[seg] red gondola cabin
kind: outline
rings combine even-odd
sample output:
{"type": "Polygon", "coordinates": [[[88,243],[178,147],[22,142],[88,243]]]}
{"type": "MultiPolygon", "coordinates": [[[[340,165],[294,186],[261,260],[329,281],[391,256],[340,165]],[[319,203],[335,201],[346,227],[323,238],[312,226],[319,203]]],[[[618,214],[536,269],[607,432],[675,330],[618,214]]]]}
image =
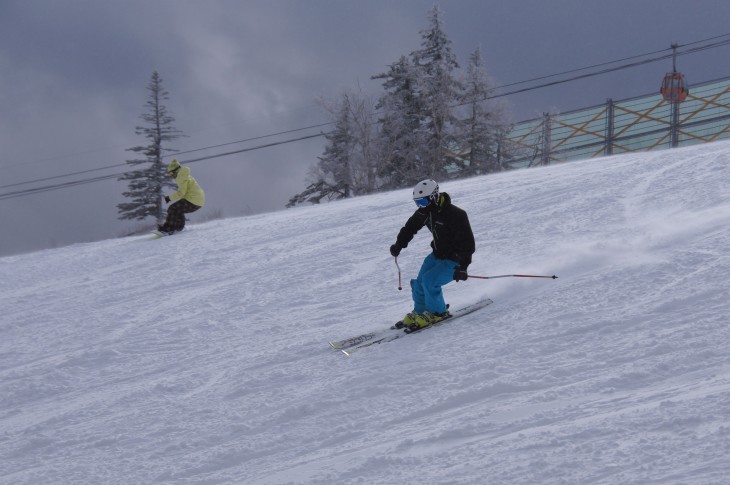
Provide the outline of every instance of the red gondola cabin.
{"type": "Polygon", "coordinates": [[[677,103],[685,101],[689,93],[689,90],[685,82],[683,74],[675,71],[676,72],[667,73],[663,79],[660,91],[665,101],[672,103],[677,103]]]}

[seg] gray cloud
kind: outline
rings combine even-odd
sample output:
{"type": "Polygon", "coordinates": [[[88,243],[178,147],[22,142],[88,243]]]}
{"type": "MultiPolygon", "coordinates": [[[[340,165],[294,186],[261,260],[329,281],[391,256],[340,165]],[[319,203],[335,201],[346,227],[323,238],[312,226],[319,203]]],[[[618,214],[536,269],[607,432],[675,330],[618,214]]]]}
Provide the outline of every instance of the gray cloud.
{"type": "MultiPolygon", "coordinates": [[[[122,163],[131,155],[124,149],[146,143],[133,132],[146,103],[146,86],[153,70],[160,72],[171,98],[166,104],[176,118],[176,126],[188,135],[173,148],[190,150],[294,129],[329,121],[315,101],[360,85],[366,92],[379,93],[380,85],[369,77],[386,70],[389,64],[418,47],[432,0],[350,0],[264,0],[258,1],[126,0],[121,2],[12,0],[0,4],[0,186],[122,163]]],[[[476,47],[481,46],[489,72],[499,85],[667,48],[671,42],[685,43],[727,33],[730,4],[717,0],[678,1],[518,0],[512,1],[442,0],[446,31],[462,64],[476,47]]],[[[116,206],[122,199],[123,183],[106,181],[14,199],[0,200],[0,255],[120,235],[137,225],[117,220],[116,206]]],[[[321,138],[196,163],[190,167],[207,192],[209,203],[193,220],[221,211],[228,216],[282,209],[288,197],[303,189],[305,175],[323,149],[321,138]]],[[[669,64],[656,64],[510,97],[507,101],[516,119],[524,119],[553,108],[564,111],[655,91],[669,64]]],[[[680,67],[693,82],[730,76],[725,65],[726,48],[680,58],[680,67]]],[[[288,138],[284,136],[190,154],[189,159],[288,138]]],[[[101,173],[122,172],[122,167],[101,173]]]]}

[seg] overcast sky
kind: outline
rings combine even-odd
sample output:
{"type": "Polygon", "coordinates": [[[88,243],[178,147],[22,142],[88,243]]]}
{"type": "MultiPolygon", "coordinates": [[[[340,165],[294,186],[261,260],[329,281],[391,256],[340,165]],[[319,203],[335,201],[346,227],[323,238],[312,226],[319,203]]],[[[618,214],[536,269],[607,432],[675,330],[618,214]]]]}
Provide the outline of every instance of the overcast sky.
{"type": "MultiPolygon", "coordinates": [[[[418,48],[433,0],[122,0],[111,2],[92,0],[0,0],[0,187],[0,193],[118,173],[124,166],[28,185],[14,184],[121,164],[133,155],[126,148],[148,143],[134,133],[145,107],[151,73],[157,69],[171,98],[165,104],[176,120],[175,126],[189,136],[170,146],[183,151],[218,145],[226,146],[180,155],[181,161],[317,133],[324,127],[241,143],[234,142],[329,122],[316,100],[360,87],[367,93],[381,94],[380,84],[369,77],[386,71],[389,64],[418,48]]],[[[730,33],[730,1],[720,0],[440,0],[445,31],[461,64],[480,46],[489,73],[498,86],[647,53],[730,33]]],[[[119,222],[116,208],[126,184],[109,180],[0,201],[0,255],[122,235],[141,225],[137,222],[119,222]]],[[[208,204],[191,219],[200,220],[220,214],[226,217],[283,209],[288,198],[304,188],[306,174],[324,148],[322,137],[190,164],[193,173],[206,191],[208,204]]],[[[513,118],[519,122],[549,110],[565,111],[603,103],[607,98],[620,99],[656,92],[671,62],[666,61],[505,98],[513,118]]],[[[678,58],[679,68],[694,83],[730,76],[730,46],[678,58]]]]}

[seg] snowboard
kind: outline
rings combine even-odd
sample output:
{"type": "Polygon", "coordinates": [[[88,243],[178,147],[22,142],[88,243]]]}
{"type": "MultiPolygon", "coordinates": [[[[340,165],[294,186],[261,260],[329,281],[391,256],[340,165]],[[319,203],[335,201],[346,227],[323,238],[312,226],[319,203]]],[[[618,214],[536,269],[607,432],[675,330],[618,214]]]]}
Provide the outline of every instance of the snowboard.
{"type": "Polygon", "coordinates": [[[176,233],[170,234],[169,234],[162,232],[158,230],[154,230],[150,232],[152,233],[153,237],[152,239],[156,239],[164,237],[168,237],[175,234],[176,233]]]}
{"type": "Polygon", "coordinates": [[[431,328],[444,325],[462,316],[472,313],[493,303],[491,299],[485,297],[475,302],[464,305],[450,312],[450,316],[438,322],[431,326],[413,331],[407,331],[403,328],[397,329],[393,326],[385,330],[362,334],[342,340],[330,342],[331,348],[342,352],[346,355],[350,355],[354,352],[368,347],[373,345],[391,341],[403,337],[426,331],[431,328]]]}

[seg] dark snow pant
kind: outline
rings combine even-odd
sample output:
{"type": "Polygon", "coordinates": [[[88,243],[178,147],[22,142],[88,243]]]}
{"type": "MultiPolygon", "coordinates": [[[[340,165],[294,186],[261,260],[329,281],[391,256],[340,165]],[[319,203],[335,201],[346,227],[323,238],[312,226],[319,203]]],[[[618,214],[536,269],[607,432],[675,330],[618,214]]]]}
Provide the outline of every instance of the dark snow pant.
{"type": "Polygon", "coordinates": [[[167,216],[166,221],[159,229],[164,232],[179,231],[183,229],[185,225],[185,214],[194,212],[201,208],[201,207],[194,204],[184,199],[180,199],[180,200],[170,205],[167,211],[167,216]]]}

